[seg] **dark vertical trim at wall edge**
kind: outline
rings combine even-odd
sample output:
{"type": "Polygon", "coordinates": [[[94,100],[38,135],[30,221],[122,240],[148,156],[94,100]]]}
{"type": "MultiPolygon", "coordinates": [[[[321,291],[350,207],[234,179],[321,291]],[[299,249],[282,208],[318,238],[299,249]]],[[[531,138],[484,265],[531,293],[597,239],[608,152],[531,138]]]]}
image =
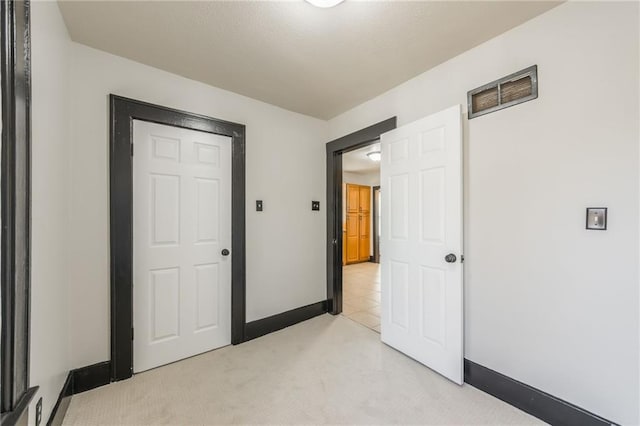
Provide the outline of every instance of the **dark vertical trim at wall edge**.
{"type": "Polygon", "coordinates": [[[71,400],[72,395],[91,390],[101,386],[108,385],[111,381],[111,364],[109,360],[102,362],[72,370],[69,373],[60,393],[59,397],[47,422],[47,426],[61,426],[71,400]]]}
{"type": "Polygon", "coordinates": [[[464,382],[503,401],[537,418],[555,426],[604,426],[614,425],[615,423],[600,417],[583,409],[521,382],[466,359],[464,359],[464,382]]]}
{"type": "Polygon", "coordinates": [[[0,1],[0,54],[1,116],[0,195],[1,204],[0,259],[1,282],[0,295],[0,410],[3,424],[24,419],[25,400],[33,396],[35,387],[29,388],[30,312],[31,232],[31,79],[30,4],[29,0],[21,1],[0,1]]]}
{"type": "Polygon", "coordinates": [[[326,300],[298,308],[258,320],[247,323],[245,331],[246,340],[251,340],[282,329],[296,324],[326,313],[328,309],[328,302],[326,300]]]}

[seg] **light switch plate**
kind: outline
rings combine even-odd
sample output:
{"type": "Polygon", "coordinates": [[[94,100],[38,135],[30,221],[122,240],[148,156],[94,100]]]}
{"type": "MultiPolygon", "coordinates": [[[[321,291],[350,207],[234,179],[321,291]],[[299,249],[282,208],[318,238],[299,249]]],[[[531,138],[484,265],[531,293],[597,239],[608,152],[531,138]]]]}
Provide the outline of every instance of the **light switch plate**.
{"type": "Polygon", "coordinates": [[[586,229],[591,230],[607,230],[607,208],[604,207],[586,208],[586,229]]]}

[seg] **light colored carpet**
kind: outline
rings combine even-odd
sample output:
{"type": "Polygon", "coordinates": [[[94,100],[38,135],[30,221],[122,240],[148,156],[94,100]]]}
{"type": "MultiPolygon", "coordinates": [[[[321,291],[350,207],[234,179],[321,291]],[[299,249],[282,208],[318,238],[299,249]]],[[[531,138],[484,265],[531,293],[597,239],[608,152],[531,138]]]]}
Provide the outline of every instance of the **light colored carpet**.
{"type": "Polygon", "coordinates": [[[411,359],[381,343],[379,334],[344,317],[325,315],[238,346],[230,346],[136,375],[131,379],[111,384],[73,397],[64,421],[66,425],[128,424],[147,425],[170,424],[176,425],[197,424],[366,424],[499,425],[525,425],[544,424],[536,419],[468,385],[459,387],[411,359]]]}

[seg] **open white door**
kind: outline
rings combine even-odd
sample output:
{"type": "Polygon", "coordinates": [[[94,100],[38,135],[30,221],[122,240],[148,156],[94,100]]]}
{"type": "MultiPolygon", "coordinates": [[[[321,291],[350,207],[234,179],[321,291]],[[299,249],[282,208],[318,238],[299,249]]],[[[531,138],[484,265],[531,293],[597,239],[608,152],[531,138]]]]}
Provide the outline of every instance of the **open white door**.
{"type": "Polygon", "coordinates": [[[133,126],[135,152],[133,159],[134,195],[133,252],[134,274],[134,372],[139,372],[230,344],[231,334],[231,138],[192,130],[134,120],[133,126]]]}
{"type": "Polygon", "coordinates": [[[381,315],[381,340],[458,384],[463,384],[463,268],[461,262],[463,237],[462,182],[462,150],[461,111],[459,105],[398,128],[381,136],[381,181],[384,194],[382,198],[381,275],[382,304],[381,315]]]}

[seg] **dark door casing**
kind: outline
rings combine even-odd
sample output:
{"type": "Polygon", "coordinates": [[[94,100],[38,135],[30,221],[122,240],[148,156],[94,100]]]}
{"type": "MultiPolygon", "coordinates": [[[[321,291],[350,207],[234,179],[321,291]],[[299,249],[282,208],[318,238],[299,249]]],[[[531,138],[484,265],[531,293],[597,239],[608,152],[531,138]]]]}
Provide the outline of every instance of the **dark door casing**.
{"type": "Polygon", "coordinates": [[[110,95],[110,228],[111,294],[111,380],[122,380],[132,376],[133,366],[133,219],[133,146],[132,123],[134,119],[229,136],[232,140],[232,248],[234,255],[232,261],[232,278],[231,323],[232,345],[245,341],[246,316],[245,275],[245,126],[208,117],[113,95],[110,95]]]}
{"type": "Polygon", "coordinates": [[[342,154],[374,143],[379,140],[380,135],[396,128],[396,116],[330,142],[326,144],[327,180],[327,294],[329,313],[336,315],[342,312],[342,242],[343,238],[342,231],[342,154]]]}

